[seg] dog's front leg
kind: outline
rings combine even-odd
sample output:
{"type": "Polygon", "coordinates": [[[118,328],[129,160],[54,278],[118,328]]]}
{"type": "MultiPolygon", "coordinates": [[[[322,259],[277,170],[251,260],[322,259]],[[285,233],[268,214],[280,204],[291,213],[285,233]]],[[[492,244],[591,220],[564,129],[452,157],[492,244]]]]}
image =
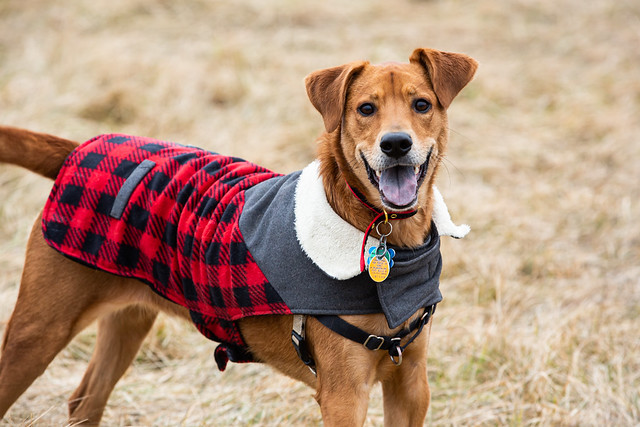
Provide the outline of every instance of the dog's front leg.
{"type": "Polygon", "coordinates": [[[362,426],[366,418],[370,393],[374,380],[374,370],[368,367],[369,373],[361,369],[344,369],[333,364],[328,366],[324,364],[318,364],[318,385],[316,399],[320,406],[324,425],[328,427],[339,426],[362,426]]]}
{"type": "Polygon", "coordinates": [[[384,416],[385,426],[422,426],[430,403],[430,393],[427,375],[427,350],[430,332],[431,321],[420,336],[404,350],[402,364],[386,371],[387,375],[382,380],[384,407],[384,416]]]}
{"type": "Polygon", "coordinates": [[[317,381],[316,398],[321,408],[324,425],[328,427],[339,426],[362,426],[366,418],[370,392],[376,379],[376,366],[380,360],[380,355],[365,348],[361,345],[340,336],[311,319],[308,325],[309,334],[311,339],[313,356],[316,362],[317,372],[317,381]]]}

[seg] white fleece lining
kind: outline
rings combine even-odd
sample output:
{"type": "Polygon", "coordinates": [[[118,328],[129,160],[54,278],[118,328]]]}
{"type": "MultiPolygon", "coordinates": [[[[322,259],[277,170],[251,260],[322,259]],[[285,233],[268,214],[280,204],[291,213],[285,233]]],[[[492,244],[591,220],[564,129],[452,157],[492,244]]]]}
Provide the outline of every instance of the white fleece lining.
{"type": "MultiPolygon", "coordinates": [[[[364,233],[341,218],[329,205],[319,173],[319,161],[316,160],[304,168],[299,178],[295,193],[295,226],[297,239],[306,255],[324,272],[335,279],[344,280],[357,276],[360,272],[360,254],[364,233]]],[[[375,238],[369,237],[367,243],[367,247],[378,244],[375,238]]]]}
{"type": "Polygon", "coordinates": [[[433,187],[433,206],[432,219],[435,224],[440,236],[450,236],[459,239],[464,237],[469,233],[470,229],[469,225],[465,224],[457,225],[452,222],[449,212],[442,195],[441,194],[435,185],[433,187]]]}
{"type": "MultiPolygon", "coordinates": [[[[297,239],[306,255],[323,271],[329,276],[339,280],[345,280],[356,276],[361,273],[360,268],[361,247],[364,233],[345,221],[332,209],[327,200],[322,181],[319,172],[319,161],[316,160],[303,169],[298,181],[295,192],[295,226],[297,239]]],[[[440,235],[450,235],[457,238],[464,237],[469,230],[467,225],[456,226],[451,220],[444,200],[438,190],[434,186],[434,220],[440,235]]],[[[377,239],[369,236],[366,247],[377,245],[377,239]]]]}

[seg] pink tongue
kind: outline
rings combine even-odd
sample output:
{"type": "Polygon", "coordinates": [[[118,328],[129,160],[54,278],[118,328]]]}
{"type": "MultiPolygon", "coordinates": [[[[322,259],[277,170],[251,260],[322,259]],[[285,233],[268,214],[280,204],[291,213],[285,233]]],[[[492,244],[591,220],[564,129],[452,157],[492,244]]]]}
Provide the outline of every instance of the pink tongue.
{"type": "Polygon", "coordinates": [[[407,166],[398,166],[381,171],[379,182],[379,187],[386,200],[398,206],[404,206],[413,202],[416,194],[417,182],[413,167],[407,166]]]}

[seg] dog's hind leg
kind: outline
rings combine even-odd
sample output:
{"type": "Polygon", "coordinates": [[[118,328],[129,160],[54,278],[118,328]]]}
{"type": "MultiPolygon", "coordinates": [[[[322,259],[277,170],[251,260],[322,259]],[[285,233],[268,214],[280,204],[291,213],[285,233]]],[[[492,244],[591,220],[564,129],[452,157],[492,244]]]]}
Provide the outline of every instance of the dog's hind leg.
{"type": "Polygon", "coordinates": [[[0,418],[13,403],[46,368],[60,350],[64,348],[74,336],[95,318],[91,313],[92,297],[87,293],[82,293],[82,277],[74,277],[73,263],[46,246],[37,222],[32,233],[28,247],[25,266],[16,305],[5,330],[0,361],[0,418]]]}
{"type": "Polygon", "coordinates": [[[96,347],[88,368],[81,383],[69,400],[70,423],[98,424],[110,394],[119,379],[129,366],[137,353],[143,340],[153,324],[157,314],[155,310],[139,306],[131,306],[111,313],[101,318],[98,325],[98,331],[96,347]]]}
{"type": "MultiPolygon", "coordinates": [[[[125,279],[85,267],[64,257],[48,246],[43,238],[39,219],[34,227],[28,244],[24,270],[15,308],[5,331],[0,360],[0,418],[13,403],[46,368],[53,359],[71,340],[75,335],[95,320],[138,302],[154,302],[147,295],[152,293],[146,285],[129,279],[125,279]]],[[[154,309],[139,315],[134,308],[120,311],[115,317],[108,318],[103,323],[108,326],[121,316],[132,313],[134,320],[132,324],[138,329],[129,331],[122,338],[124,342],[133,344],[120,344],[127,347],[137,346],[148,330],[155,317],[154,309]]],[[[104,341],[109,339],[107,333],[100,348],[103,359],[105,351],[119,351],[112,358],[129,363],[131,350],[124,351],[114,344],[111,349],[104,350],[104,341]]],[[[100,394],[104,391],[89,387],[89,392],[100,394]]],[[[83,384],[92,384],[90,380],[92,368],[83,384]]],[[[81,405],[75,403],[76,412],[81,405]]]]}
{"type": "MultiPolygon", "coordinates": [[[[59,351],[65,347],[72,337],[73,324],[72,319],[65,318],[57,320],[58,312],[62,305],[69,305],[69,301],[53,301],[46,307],[41,306],[42,310],[29,306],[31,302],[24,299],[25,292],[21,289],[14,311],[5,331],[0,360],[0,419],[9,408],[37,377],[41,375],[59,351]]],[[[23,278],[23,283],[28,280],[23,278]]]]}

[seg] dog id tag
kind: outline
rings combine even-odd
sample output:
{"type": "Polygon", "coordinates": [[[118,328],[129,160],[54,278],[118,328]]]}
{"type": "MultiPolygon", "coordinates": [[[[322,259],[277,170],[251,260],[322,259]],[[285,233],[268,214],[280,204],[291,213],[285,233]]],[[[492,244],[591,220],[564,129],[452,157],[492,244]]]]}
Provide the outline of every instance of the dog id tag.
{"type": "Polygon", "coordinates": [[[381,257],[375,256],[370,260],[368,267],[368,271],[371,279],[378,283],[384,281],[388,277],[390,269],[389,263],[385,256],[381,257]]]}
{"type": "Polygon", "coordinates": [[[388,277],[390,270],[394,263],[393,258],[396,252],[392,249],[387,249],[386,242],[386,235],[382,235],[378,247],[371,247],[368,252],[368,258],[366,264],[367,269],[371,278],[376,282],[382,282],[388,277]]]}

